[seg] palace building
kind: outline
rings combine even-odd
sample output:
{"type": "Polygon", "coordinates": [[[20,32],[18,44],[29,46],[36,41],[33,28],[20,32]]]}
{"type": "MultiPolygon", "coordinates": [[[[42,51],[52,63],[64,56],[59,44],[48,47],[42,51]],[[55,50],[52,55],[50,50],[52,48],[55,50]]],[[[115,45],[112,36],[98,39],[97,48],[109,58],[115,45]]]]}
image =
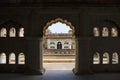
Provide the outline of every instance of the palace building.
{"type": "Polygon", "coordinates": [[[42,51],[43,55],[43,62],[48,63],[52,63],[56,62],[59,63],[61,62],[66,63],[66,62],[68,63],[75,62],[75,57],[76,49],[74,48],[76,48],[75,44],[76,46],[75,41],[75,37],[72,33],[72,30],[70,30],[66,33],[54,33],[52,32],[48,29],[47,28],[45,36],[43,38],[43,53],[42,51]]]}
{"type": "Polygon", "coordinates": [[[68,33],[53,33],[49,30],[45,30],[47,31],[46,34],[46,36],[42,39],[44,39],[43,44],[43,54],[75,54],[75,38],[72,34],[72,33],[71,29],[68,33]]]}

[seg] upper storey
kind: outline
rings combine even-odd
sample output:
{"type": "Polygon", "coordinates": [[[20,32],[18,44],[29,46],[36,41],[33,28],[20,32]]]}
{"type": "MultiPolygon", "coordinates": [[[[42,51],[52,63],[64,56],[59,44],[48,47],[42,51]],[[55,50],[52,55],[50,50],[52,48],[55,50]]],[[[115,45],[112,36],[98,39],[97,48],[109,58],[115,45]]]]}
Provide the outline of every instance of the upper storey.
{"type": "Polygon", "coordinates": [[[93,5],[97,6],[101,5],[100,6],[102,5],[103,6],[109,5],[107,6],[111,5],[109,6],[114,5],[116,6],[117,4],[119,7],[120,1],[118,0],[0,0],[0,6],[59,6],[57,7],[62,6],[62,7],[65,6],[80,6],[84,5],[89,6],[89,5],[92,6],[90,5],[95,6],[93,5]],[[8,5],[5,5],[6,4],[8,5]]]}

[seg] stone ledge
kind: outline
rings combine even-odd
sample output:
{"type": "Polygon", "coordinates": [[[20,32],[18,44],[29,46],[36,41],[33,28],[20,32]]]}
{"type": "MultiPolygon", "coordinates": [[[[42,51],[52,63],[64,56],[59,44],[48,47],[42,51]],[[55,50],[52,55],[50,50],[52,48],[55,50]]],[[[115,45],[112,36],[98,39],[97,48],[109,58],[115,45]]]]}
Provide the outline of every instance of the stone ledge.
{"type": "Polygon", "coordinates": [[[44,59],[43,62],[45,63],[49,62],[48,63],[61,62],[66,62],[64,63],[69,62],[75,62],[75,59],[44,59]]]}

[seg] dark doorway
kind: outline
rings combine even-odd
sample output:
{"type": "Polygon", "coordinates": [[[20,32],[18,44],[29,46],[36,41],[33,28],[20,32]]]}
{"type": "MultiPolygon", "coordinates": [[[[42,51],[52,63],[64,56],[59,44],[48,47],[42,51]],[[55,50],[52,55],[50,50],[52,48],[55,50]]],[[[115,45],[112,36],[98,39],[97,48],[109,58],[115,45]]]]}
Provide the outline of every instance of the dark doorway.
{"type": "Polygon", "coordinates": [[[62,49],[62,44],[63,43],[59,42],[57,44],[57,49],[62,49]]]}

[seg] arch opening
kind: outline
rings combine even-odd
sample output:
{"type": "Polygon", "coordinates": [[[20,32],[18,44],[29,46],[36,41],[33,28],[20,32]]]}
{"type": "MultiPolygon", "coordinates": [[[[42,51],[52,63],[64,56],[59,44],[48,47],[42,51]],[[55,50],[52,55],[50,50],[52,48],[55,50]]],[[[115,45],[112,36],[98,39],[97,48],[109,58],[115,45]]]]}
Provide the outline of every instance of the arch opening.
{"type": "Polygon", "coordinates": [[[103,64],[109,64],[109,55],[106,51],[103,55],[103,64]]]}
{"type": "Polygon", "coordinates": [[[16,62],[16,60],[15,53],[11,53],[9,56],[9,64],[15,64],[16,62]]]}
{"type": "Polygon", "coordinates": [[[62,49],[62,43],[61,42],[57,42],[57,49],[62,49]]]}
{"type": "Polygon", "coordinates": [[[94,27],[93,29],[93,33],[94,37],[99,37],[100,35],[100,31],[98,27],[94,27]]]}
{"type": "Polygon", "coordinates": [[[93,64],[100,64],[100,56],[98,52],[96,52],[93,56],[93,64]]]}
{"type": "Polygon", "coordinates": [[[109,29],[107,27],[103,27],[102,33],[102,37],[108,37],[109,35],[109,29]]]}
{"type": "Polygon", "coordinates": [[[18,64],[25,64],[25,57],[24,53],[20,53],[18,56],[18,64]]]}
{"type": "Polygon", "coordinates": [[[2,28],[0,31],[0,37],[7,37],[7,32],[6,28],[2,28]]]}
{"type": "Polygon", "coordinates": [[[66,20],[60,19],[62,18],[58,18],[56,19],[51,21],[47,23],[45,27],[44,26],[43,35],[43,43],[42,41],[43,47],[42,51],[43,55],[43,67],[48,70],[69,70],[67,69],[72,70],[75,66],[75,61],[76,49],[76,45],[74,31],[74,27],[71,23],[66,20]]]}
{"type": "Polygon", "coordinates": [[[16,30],[13,26],[11,29],[10,27],[9,36],[10,37],[16,37],[16,30]]]}
{"type": "Polygon", "coordinates": [[[1,53],[0,56],[0,64],[6,64],[6,54],[5,53],[1,53]]]}
{"type": "Polygon", "coordinates": [[[19,37],[24,37],[24,28],[20,28],[19,31],[19,37]]]}
{"type": "Polygon", "coordinates": [[[111,30],[111,36],[114,37],[118,37],[118,29],[115,27],[114,26],[111,30]]]}
{"type": "Polygon", "coordinates": [[[118,57],[118,53],[114,52],[112,55],[112,64],[118,64],[119,62],[118,58],[119,59],[118,57]]]}

